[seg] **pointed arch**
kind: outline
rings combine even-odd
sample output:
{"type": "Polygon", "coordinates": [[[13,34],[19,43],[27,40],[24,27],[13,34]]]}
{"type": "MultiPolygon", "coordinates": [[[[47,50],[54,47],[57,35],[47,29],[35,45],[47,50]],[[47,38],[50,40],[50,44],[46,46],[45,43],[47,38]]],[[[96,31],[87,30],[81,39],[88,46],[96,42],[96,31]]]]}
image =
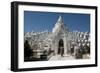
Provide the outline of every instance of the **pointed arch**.
{"type": "Polygon", "coordinates": [[[60,39],[58,43],[58,54],[61,54],[61,51],[64,50],[64,42],[63,39],[60,39]],[[63,49],[61,49],[62,47],[63,49]]]}

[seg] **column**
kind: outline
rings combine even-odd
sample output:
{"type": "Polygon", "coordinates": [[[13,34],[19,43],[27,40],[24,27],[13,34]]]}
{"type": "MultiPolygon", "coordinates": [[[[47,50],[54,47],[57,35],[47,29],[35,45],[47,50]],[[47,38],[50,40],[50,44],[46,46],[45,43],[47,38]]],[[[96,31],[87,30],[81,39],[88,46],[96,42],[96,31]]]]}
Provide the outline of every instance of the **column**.
{"type": "Polygon", "coordinates": [[[67,40],[65,36],[63,40],[64,42],[64,54],[67,54],[67,48],[68,50],[67,44],[67,40]]]}

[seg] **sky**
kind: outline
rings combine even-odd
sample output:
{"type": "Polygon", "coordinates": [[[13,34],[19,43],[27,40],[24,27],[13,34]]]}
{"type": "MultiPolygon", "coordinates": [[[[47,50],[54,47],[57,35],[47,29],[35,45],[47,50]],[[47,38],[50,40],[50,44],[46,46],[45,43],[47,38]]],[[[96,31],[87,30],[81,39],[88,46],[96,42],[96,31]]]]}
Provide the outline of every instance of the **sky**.
{"type": "Polygon", "coordinates": [[[32,31],[37,32],[41,32],[46,30],[50,32],[51,32],[60,15],[62,16],[64,23],[65,26],[69,28],[69,31],[72,31],[77,30],[82,32],[86,32],[86,31],[90,32],[90,14],[86,14],[72,13],[63,13],[49,12],[40,12],[28,11],[24,11],[24,32],[31,32],[32,31]]]}

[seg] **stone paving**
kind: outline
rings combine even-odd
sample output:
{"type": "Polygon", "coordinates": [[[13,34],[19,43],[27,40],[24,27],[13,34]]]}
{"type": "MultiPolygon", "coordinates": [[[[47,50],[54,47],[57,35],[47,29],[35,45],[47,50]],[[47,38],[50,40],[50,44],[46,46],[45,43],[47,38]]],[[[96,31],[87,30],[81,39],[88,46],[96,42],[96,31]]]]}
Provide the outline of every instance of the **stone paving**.
{"type": "MultiPolygon", "coordinates": [[[[76,58],[74,56],[70,55],[64,55],[63,57],[60,55],[53,55],[49,60],[49,61],[58,60],[74,60],[76,58]]],[[[89,59],[91,57],[88,55],[83,55],[83,59],[89,59]]]]}
{"type": "Polygon", "coordinates": [[[60,55],[56,55],[52,56],[49,60],[49,61],[56,60],[65,60],[76,59],[72,56],[68,55],[64,55],[63,57],[60,55]]]}

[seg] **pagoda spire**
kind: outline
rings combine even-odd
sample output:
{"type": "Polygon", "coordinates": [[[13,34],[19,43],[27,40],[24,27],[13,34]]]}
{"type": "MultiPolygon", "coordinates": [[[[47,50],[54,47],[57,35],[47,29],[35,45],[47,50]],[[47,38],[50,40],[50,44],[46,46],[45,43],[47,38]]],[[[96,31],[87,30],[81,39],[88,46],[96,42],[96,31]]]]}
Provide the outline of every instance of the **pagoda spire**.
{"type": "Polygon", "coordinates": [[[57,24],[63,24],[63,20],[61,15],[59,15],[59,17],[57,21],[57,24]]]}
{"type": "Polygon", "coordinates": [[[64,27],[64,25],[63,20],[61,15],[59,15],[59,17],[56,23],[54,29],[53,27],[53,32],[55,32],[59,30],[63,27],[64,27]]]}

